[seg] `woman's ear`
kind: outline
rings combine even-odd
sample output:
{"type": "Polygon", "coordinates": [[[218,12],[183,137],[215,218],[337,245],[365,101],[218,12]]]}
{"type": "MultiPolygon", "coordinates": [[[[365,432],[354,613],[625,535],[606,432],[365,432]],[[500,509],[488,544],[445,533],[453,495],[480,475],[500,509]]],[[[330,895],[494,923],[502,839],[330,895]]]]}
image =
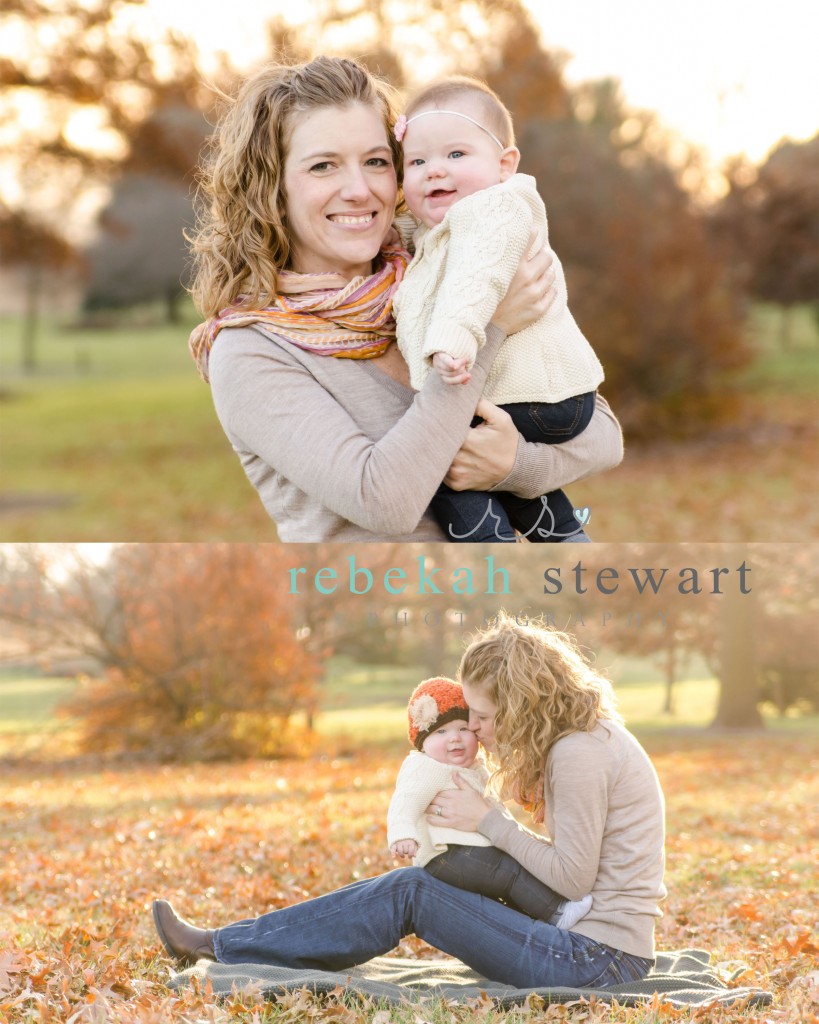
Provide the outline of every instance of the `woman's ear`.
{"type": "Polygon", "coordinates": [[[500,159],[500,181],[504,182],[516,172],[519,164],[521,155],[519,150],[513,146],[503,150],[500,159]]]}

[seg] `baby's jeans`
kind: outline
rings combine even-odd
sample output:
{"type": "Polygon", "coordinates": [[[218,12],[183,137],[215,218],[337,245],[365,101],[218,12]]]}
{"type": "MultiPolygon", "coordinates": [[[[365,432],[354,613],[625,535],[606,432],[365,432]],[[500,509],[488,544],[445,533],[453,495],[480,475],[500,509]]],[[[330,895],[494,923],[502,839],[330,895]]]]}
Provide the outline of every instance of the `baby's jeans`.
{"type": "MultiPolygon", "coordinates": [[[[574,514],[574,506],[561,489],[533,499],[519,497],[509,492],[456,491],[442,483],[429,506],[448,539],[457,542],[516,542],[516,531],[531,542],[547,542],[584,541],[588,539],[574,514]]],[[[559,444],[577,437],[588,425],[594,412],[596,393],[590,392],[555,403],[514,403],[501,406],[511,417],[516,428],[526,441],[559,444]]]]}
{"type": "Polygon", "coordinates": [[[424,869],[440,880],[461,889],[501,901],[508,906],[537,920],[550,921],[564,898],[525,869],[510,855],[495,847],[449,844],[447,850],[425,864],[424,869]]]}

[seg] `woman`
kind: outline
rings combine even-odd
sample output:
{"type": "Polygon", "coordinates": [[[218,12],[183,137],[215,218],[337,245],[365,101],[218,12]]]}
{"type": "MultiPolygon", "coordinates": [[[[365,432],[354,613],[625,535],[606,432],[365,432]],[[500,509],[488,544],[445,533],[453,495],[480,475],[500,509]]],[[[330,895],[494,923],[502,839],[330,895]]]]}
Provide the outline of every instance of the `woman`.
{"type": "Polygon", "coordinates": [[[554,294],[550,255],[541,250],[521,261],[517,277],[487,327],[487,343],[469,385],[453,388],[431,379],[418,394],[410,390],[408,370],[395,344],[390,299],[401,277],[406,258],[391,227],[398,197],[399,144],[393,136],[394,110],[388,90],[353,60],[319,57],[304,66],[264,68],[246,82],[221,124],[212,161],[202,177],[206,207],[193,245],[195,265],[194,300],[207,319],[191,336],[191,347],[203,376],[210,381],[218,418],[284,541],[445,540],[427,508],[442,478],[455,489],[505,490],[531,498],[618,463],[623,454],[619,425],[604,402],[582,437],[557,447],[523,443],[506,414],[479,398],[490,364],[504,338],[542,315],[554,294]],[[486,422],[469,429],[476,411],[486,422]],[[342,351],[351,358],[327,358],[342,351]]]}
{"type": "Polygon", "coordinates": [[[595,674],[566,636],[501,616],[497,625],[483,631],[464,653],[460,668],[463,691],[470,708],[470,726],[496,761],[499,792],[531,807],[535,821],[545,821],[551,841],[525,830],[469,787],[438,793],[430,807],[429,821],[462,830],[478,830],[552,888],[573,899],[591,891],[592,909],[568,931],[528,917],[494,900],[454,888],[416,868],[401,868],[297,905],[211,931],[195,928],[178,918],[167,901],[154,903],[154,919],[165,948],[183,963],[204,955],[225,963],[266,962],[282,966],[342,970],[390,950],[409,932],[463,961],[486,977],[521,988],[550,986],[603,987],[643,978],[654,962],[654,926],[663,896],[664,822],[662,790],[647,755],[621,723],[608,683],[595,674]]]}

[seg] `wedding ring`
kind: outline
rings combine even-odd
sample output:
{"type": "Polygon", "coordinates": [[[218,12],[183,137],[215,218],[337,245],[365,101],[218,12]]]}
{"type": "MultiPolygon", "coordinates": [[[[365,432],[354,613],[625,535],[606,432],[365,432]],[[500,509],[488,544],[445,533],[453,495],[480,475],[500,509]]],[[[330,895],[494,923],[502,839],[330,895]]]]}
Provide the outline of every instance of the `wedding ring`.
{"type": "Polygon", "coordinates": [[[436,806],[435,811],[436,816],[441,816],[442,813],[442,809],[438,806],[436,806]]]}

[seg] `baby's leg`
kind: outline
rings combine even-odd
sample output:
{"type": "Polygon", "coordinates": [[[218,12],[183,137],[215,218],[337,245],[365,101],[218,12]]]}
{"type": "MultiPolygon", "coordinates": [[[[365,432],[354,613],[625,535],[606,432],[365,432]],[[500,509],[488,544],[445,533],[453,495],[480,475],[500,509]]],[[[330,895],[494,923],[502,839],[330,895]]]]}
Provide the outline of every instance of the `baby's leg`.
{"type": "Polygon", "coordinates": [[[556,403],[535,402],[523,403],[509,403],[501,406],[511,417],[514,424],[525,440],[553,444],[561,444],[576,437],[585,430],[592,418],[596,402],[596,392],[571,397],[556,403]]]}
{"type": "MultiPolygon", "coordinates": [[[[552,444],[559,444],[578,436],[588,426],[595,408],[596,392],[578,395],[557,403],[512,403],[500,406],[508,413],[519,432],[527,441],[552,444]]],[[[511,494],[503,494],[502,501],[512,526],[531,542],[555,543],[570,540],[576,542],[589,540],[574,514],[574,505],[562,490],[557,490],[535,499],[523,499],[511,494]]]]}
{"type": "Polygon", "coordinates": [[[573,504],[561,489],[534,499],[524,499],[512,494],[504,493],[500,495],[504,509],[512,526],[531,542],[540,543],[558,543],[570,538],[575,541],[585,538],[581,525],[575,517],[573,504]]]}
{"type": "Polygon", "coordinates": [[[441,483],[429,506],[449,541],[469,543],[492,542],[514,543],[516,539],[515,533],[498,495],[475,491],[455,491],[441,483]]]}
{"type": "Polygon", "coordinates": [[[562,897],[530,873],[509,855],[494,847],[456,845],[450,844],[447,851],[427,863],[424,869],[440,880],[462,889],[502,901],[512,908],[533,918],[546,921],[553,917],[564,901],[562,897]]]}

